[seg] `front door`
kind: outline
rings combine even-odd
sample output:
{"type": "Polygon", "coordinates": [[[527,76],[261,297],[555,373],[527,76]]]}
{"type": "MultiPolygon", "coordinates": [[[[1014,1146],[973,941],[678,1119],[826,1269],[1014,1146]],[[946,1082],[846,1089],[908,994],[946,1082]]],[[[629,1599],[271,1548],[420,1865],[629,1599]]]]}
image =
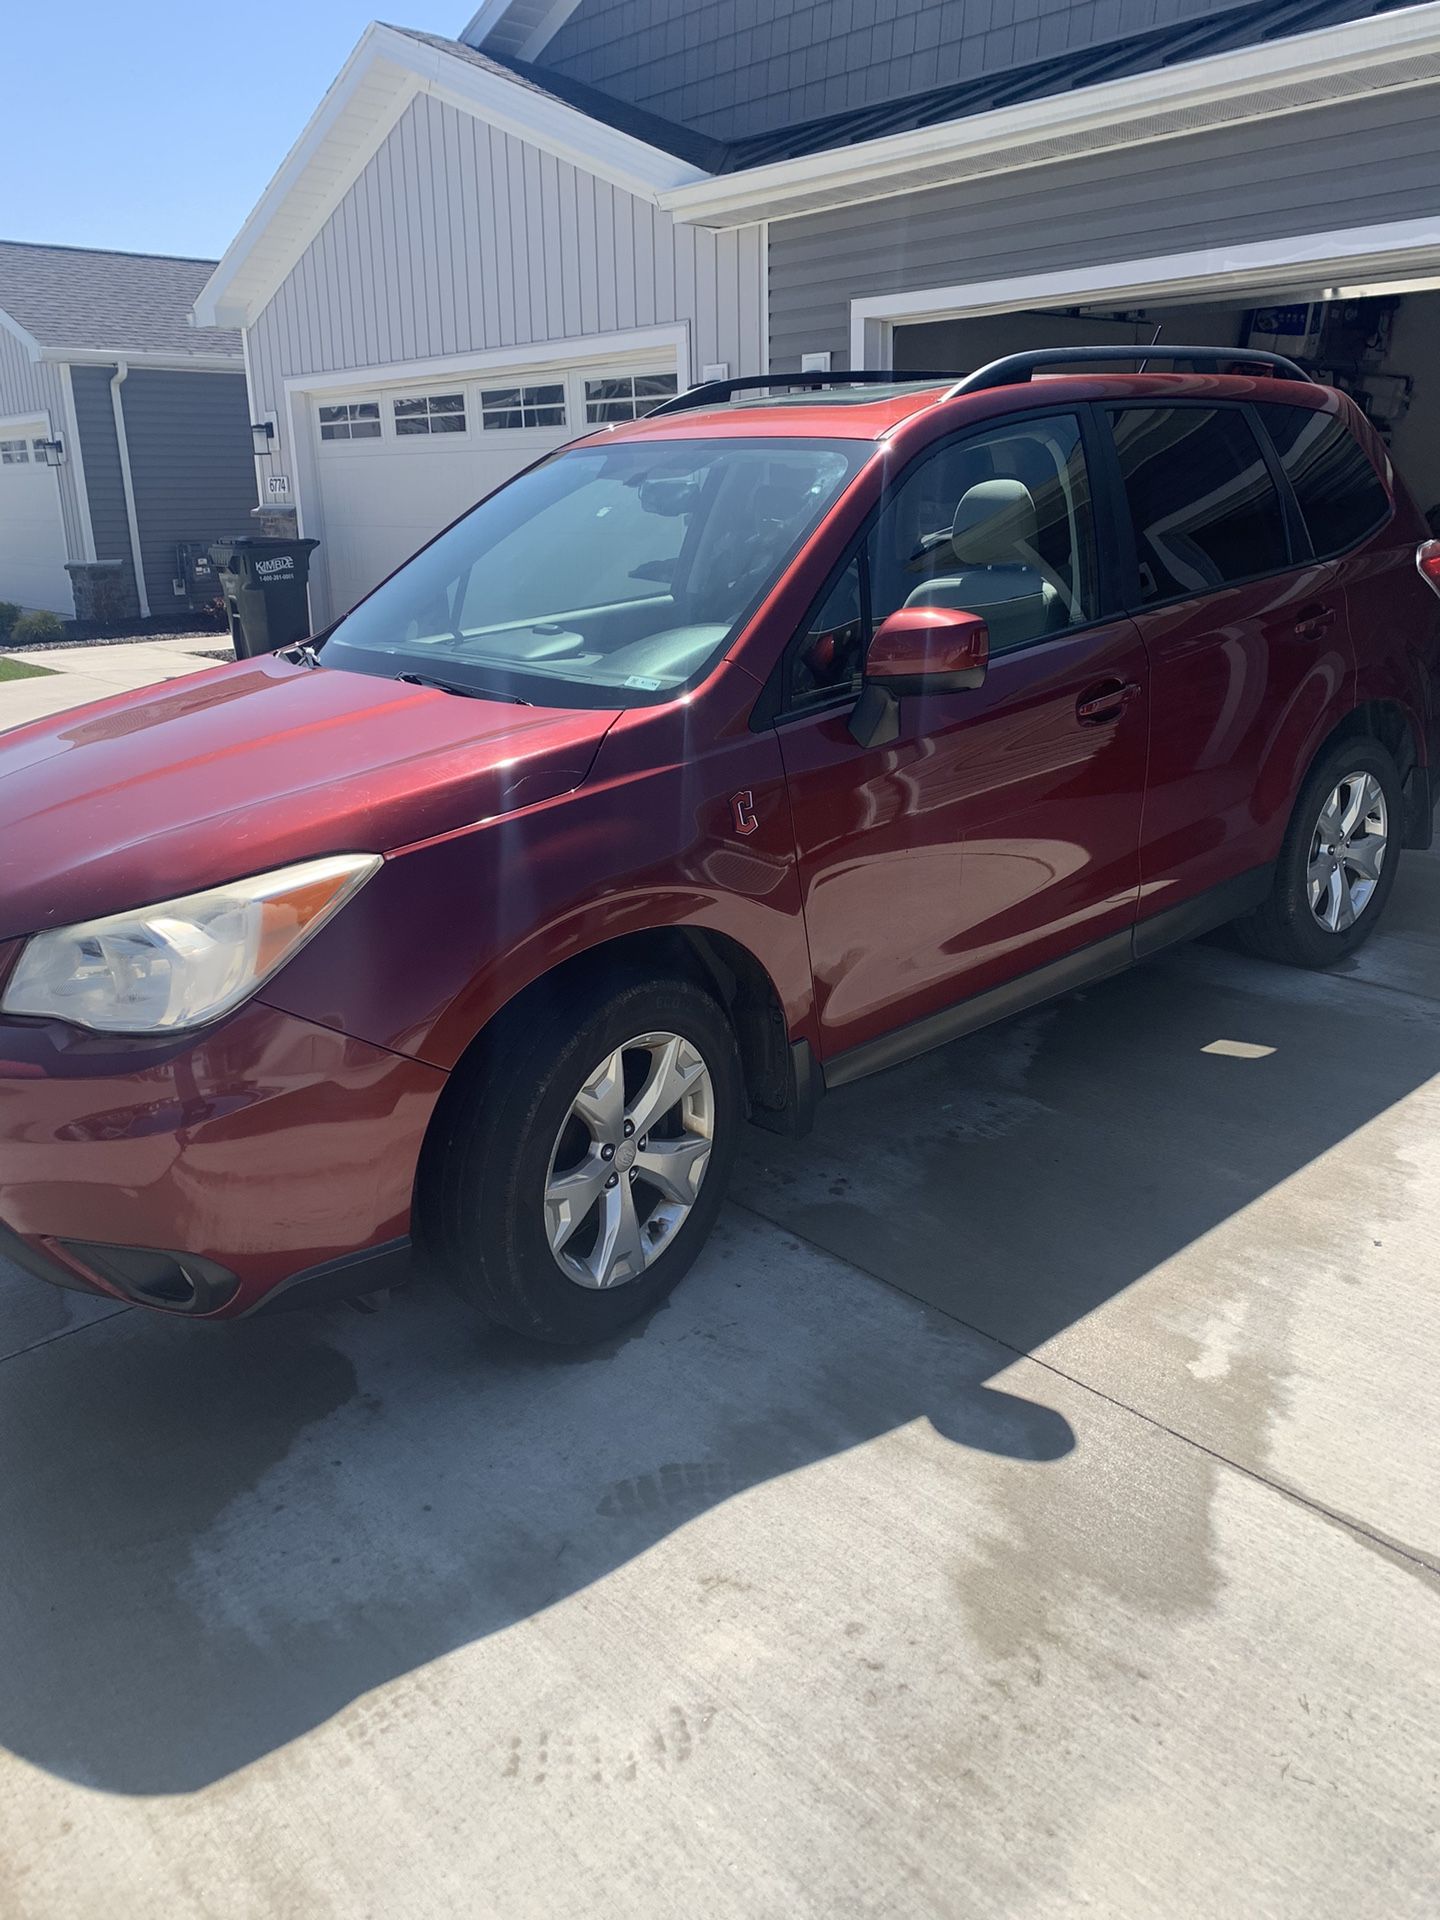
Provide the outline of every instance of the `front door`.
{"type": "Polygon", "coordinates": [[[823,1061],[1131,928],[1136,913],[1139,841],[1148,731],[1148,680],[1143,645],[1129,620],[1102,620],[1083,433],[1075,414],[1016,417],[926,452],[888,490],[875,522],[788,654],[780,741],[796,832],[823,1061]],[[980,613],[990,626],[992,662],[981,690],[901,699],[899,738],[884,746],[860,746],[847,727],[869,634],[884,616],[903,604],[957,606],[980,613]]]}

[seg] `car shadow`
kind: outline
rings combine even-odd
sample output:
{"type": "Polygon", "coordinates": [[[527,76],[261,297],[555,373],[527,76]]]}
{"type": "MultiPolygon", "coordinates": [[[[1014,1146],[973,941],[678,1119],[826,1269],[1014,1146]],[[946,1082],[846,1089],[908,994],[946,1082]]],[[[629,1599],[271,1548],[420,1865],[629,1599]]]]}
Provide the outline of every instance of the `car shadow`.
{"type": "MultiPolygon", "coordinates": [[[[921,1420],[952,1441],[957,1475],[973,1449],[1043,1468],[1076,1444],[1059,1411],[993,1383],[1016,1359],[1077,1322],[1440,1071],[1436,1008],[1413,995],[1270,969],[1212,949],[1194,949],[827,1099],[810,1141],[749,1140],[717,1238],[673,1301],[613,1346],[579,1356],[541,1352],[481,1326],[424,1277],[373,1317],[341,1310],[207,1329],[126,1312],[72,1335],[62,1326],[0,1369],[0,1646],[0,1744],[54,1774],[119,1794],[180,1793],[211,1783],[304,1733],[379,1685],[573,1596],[725,1500],[921,1420]],[[883,1288],[826,1249],[896,1283],[883,1288]]],[[[34,1285],[0,1269],[0,1286],[34,1285]]]]}
{"type": "Polygon", "coordinates": [[[545,1353],[483,1326],[423,1276],[380,1314],[297,1314],[228,1327],[176,1326],[133,1311],[7,1362],[0,1397],[0,1536],[8,1543],[0,1600],[0,1744],[57,1774],[112,1793],[155,1794],[196,1790],[292,1740],[378,1685],[576,1593],[720,1501],[923,1417],[958,1446],[1041,1463],[1069,1452],[1074,1436],[1061,1414],[985,1384],[1006,1356],[961,1328],[731,1210],[697,1270],[670,1303],[621,1342],[581,1355],[545,1353]]]}

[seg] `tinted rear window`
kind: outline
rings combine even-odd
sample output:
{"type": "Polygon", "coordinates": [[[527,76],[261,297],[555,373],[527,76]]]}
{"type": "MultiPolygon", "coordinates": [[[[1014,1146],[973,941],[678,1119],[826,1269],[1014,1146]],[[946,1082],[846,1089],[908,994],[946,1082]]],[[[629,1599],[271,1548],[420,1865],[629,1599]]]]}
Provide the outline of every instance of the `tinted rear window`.
{"type": "Polygon", "coordinates": [[[1193,407],[1127,407],[1113,411],[1114,431],[1126,493],[1134,524],[1143,604],[1196,595],[1285,567],[1290,561],[1282,503],[1246,415],[1236,409],[1193,407]]]}
{"type": "Polygon", "coordinates": [[[1333,415],[1272,402],[1257,408],[1297,496],[1317,556],[1322,557],[1348,549],[1374,530],[1387,518],[1390,501],[1371,463],[1342,420],[1333,415]]]}

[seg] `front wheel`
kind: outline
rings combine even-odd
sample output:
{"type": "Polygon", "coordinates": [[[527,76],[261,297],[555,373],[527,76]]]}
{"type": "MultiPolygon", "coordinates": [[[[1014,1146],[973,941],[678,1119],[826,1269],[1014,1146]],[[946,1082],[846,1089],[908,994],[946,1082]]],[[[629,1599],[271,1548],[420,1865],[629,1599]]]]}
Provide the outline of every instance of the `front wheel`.
{"type": "Polygon", "coordinates": [[[1402,800],[1401,780],[1391,755],[1375,740],[1356,738],[1341,742],[1321,757],[1301,792],[1281,850],[1270,898],[1234,929],[1242,946],[1263,957],[1299,967],[1324,968],[1352,953],[1375,930],[1394,882],[1399,859],[1402,800]]]}
{"type": "Polygon", "coordinates": [[[692,1265],[718,1214],[735,1150],[743,1106],[740,1066],[730,1021],[712,996],[686,980],[619,983],[575,1012],[558,1002],[510,1031],[453,1093],[430,1144],[420,1200],[422,1234],[461,1295],[492,1319],[523,1334],[556,1344],[581,1345],[604,1340],[659,1303],[692,1265]]]}

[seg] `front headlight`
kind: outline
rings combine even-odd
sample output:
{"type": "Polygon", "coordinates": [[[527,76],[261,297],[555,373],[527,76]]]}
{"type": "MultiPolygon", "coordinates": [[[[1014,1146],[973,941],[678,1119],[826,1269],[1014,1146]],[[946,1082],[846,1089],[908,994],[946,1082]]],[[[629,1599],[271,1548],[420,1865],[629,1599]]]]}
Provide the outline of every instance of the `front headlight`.
{"type": "Polygon", "coordinates": [[[314,860],[153,906],[31,936],[0,1000],[0,1012],[56,1018],[93,1030],[135,1034],[180,1031],[214,1021],[251,995],[350,898],[381,864],[378,854],[348,854],[314,860]]]}

